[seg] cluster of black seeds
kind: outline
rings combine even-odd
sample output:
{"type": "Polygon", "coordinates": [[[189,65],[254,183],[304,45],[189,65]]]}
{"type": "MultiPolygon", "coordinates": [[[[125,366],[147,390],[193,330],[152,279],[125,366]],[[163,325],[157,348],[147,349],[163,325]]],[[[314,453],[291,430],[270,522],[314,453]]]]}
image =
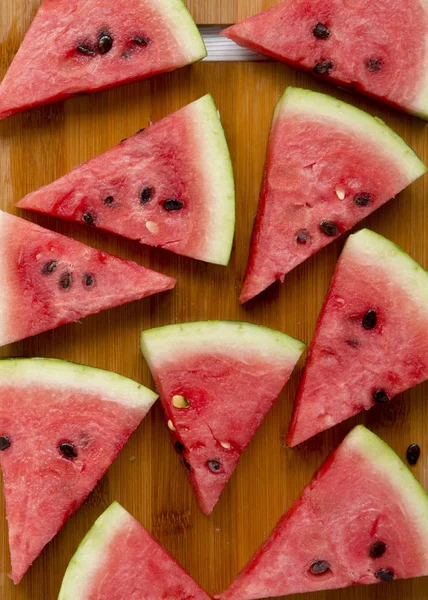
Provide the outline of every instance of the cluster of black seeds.
{"type": "MultiPolygon", "coordinates": [[[[58,281],[59,288],[63,290],[67,290],[71,288],[73,284],[73,277],[72,273],[68,271],[64,271],[64,272],[60,274],[58,281]]],[[[57,260],[52,260],[45,263],[45,264],[41,270],[41,274],[44,276],[51,276],[57,270],[58,264],[57,260]]],[[[90,273],[84,273],[82,280],[82,285],[88,288],[95,286],[95,276],[90,273]]]]}
{"type": "MultiPolygon", "coordinates": [[[[79,43],[76,47],[77,52],[83,56],[93,57],[97,55],[104,55],[111,51],[114,44],[114,39],[107,29],[99,31],[97,43],[93,44],[86,42],[79,43]]],[[[129,49],[121,54],[122,58],[128,58],[132,55],[132,50],[136,48],[143,48],[149,45],[151,41],[147,36],[141,35],[131,37],[129,41],[129,49]]]]}
{"type": "MultiPolygon", "coordinates": [[[[63,457],[69,460],[74,460],[78,455],[77,450],[71,442],[65,441],[58,444],[58,450],[63,457]]],[[[0,451],[4,451],[8,449],[11,445],[11,441],[9,437],[3,434],[0,438],[0,451]]]]}
{"type": "MultiPolygon", "coordinates": [[[[167,199],[162,202],[163,207],[166,211],[171,212],[178,211],[184,208],[185,205],[183,201],[172,197],[167,199]]],[[[144,206],[148,204],[155,196],[155,191],[153,187],[146,185],[142,187],[139,198],[140,204],[144,206]]],[[[97,216],[93,213],[87,212],[83,214],[83,220],[86,224],[94,226],[97,220],[97,216]]],[[[108,206],[114,206],[115,200],[113,196],[110,195],[104,198],[103,203],[108,206]]]]}

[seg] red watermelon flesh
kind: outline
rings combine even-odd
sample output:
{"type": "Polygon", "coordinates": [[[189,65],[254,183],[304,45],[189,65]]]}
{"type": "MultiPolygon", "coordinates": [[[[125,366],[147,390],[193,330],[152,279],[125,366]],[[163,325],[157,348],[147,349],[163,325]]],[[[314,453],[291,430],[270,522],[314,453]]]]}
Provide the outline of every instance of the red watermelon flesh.
{"type": "Polygon", "coordinates": [[[123,508],[115,501],[98,519],[83,540],[71,561],[65,574],[58,600],[209,600],[209,597],[153,537],[123,508]]]}
{"type": "Polygon", "coordinates": [[[2,267],[3,281],[1,297],[2,317],[0,332],[0,345],[4,345],[48,330],[109,308],[173,288],[176,281],[167,276],[142,267],[133,262],[124,260],[95,249],[11,215],[0,211],[0,238],[2,249],[2,267]]]}
{"type": "Polygon", "coordinates": [[[368,230],[362,230],[348,239],[340,258],[311,343],[307,363],[298,392],[287,441],[290,446],[294,446],[322,431],[378,403],[386,402],[397,394],[420,383],[428,378],[428,273],[392,242],[368,230]]]}
{"type": "Polygon", "coordinates": [[[199,507],[206,515],[211,513],[224,487],[235,469],[241,454],[247,446],[288,379],[304,348],[304,344],[282,333],[247,323],[207,321],[158,328],[143,332],[141,343],[143,354],[150,367],[157,386],[174,446],[182,461],[194,490],[199,507]]]}
{"type": "Polygon", "coordinates": [[[235,215],[233,174],[227,145],[216,107],[211,96],[207,95],[160,121],[101,155],[78,167],[60,179],[27,196],[18,203],[18,207],[30,209],[101,228],[152,246],[158,246],[190,257],[220,264],[228,264],[233,240],[235,215]]]}
{"type": "Polygon", "coordinates": [[[224,594],[219,597],[223,600],[250,600],[364,584],[428,575],[428,496],[394,452],[375,435],[359,425],[346,438],[320,469],[294,505],[282,518],[270,537],[224,594]]]}
{"type": "Polygon", "coordinates": [[[405,142],[381,121],[356,108],[324,94],[288,87],[276,109],[269,142],[263,183],[257,217],[255,222],[249,261],[240,299],[244,303],[258,294],[278,279],[282,281],[287,273],[390,199],[425,172],[426,168],[405,142]]]}
{"type": "Polygon", "coordinates": [[[82,92],[93,92],[135,80],[145,78],[195,62],[206,56],[206,49],[194,22],[181,0],[114,0],[44,0],[0,87],[0,119],[30,108],[60,100],[82,92]]]}
{"type": "Polygon", "coordinates": [[[135,382],[113,373],[62,361],[42,359],[14,359],[0,361],[0,461],[3,477],[13,581],[17,584],[43,548],[56,534],[71,514],[76,510],[107,470],[130,435],[137,427],[157,397],[154,393],[135,382]]]}
{"type": "Polygon", "coordinates": [[[428,13],[426,0],[395,1],[381,0],[374,2],[366,0],[286,0],[273,7],[225,30],[223,34],[241,45],[289,64],[294,67],[308,70],[331,82],[346,86],[412,113],[428,119],[428,79],[426,65],[428,57],[428,13]]]}

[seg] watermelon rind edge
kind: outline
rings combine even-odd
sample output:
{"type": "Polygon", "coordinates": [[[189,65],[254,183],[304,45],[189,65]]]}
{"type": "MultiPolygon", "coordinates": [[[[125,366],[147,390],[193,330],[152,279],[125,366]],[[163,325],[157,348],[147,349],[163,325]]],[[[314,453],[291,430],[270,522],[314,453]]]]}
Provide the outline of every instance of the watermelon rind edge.
{"type": "Polygon", "coordinates": [[[234,350],[239,358],[244,350],[250,348],[254,348],[260,356],[261,360],[265,357],[279,361],[291,361],[295,364],[307,346],[305,343],[279,331],[262,326],[246,322],[234,321],[200,321],[187,323],[169,325],[148,330],[141,332],[141,351],[146,361],[151,369],[164,360],[174,358],[174,351],[185,360],[186,347],[192,355],[198,352],[217,350],[227,355],[232,355],[234,350]]]}
{"type": "Polygon", "coordinates": [[[15,388],[38,384],[60,389],[64,387],[74,390],[80,389],[91,392],[102,394],[102,400],[115,402],[131,408],[148,411],[158,397],[156,393],[135,381],[110,371],[58,359],[34,358],[11,358],[0,360],[0,384],[12,382],[15,388]]]}
{"type": "Polygon", "coordinates": [[[410,183],[425,173],[428,169],[408,144],[392,129],[380,119],[356,107],[327,94],[289,86],[285,90],[276,107],[274,115],[274,122],[284,114],[294,112],[301,114],[307,114],[312,118],[320,117],[327,119],[326,126],[330,123],[333,129],[335,121],[354,131],[356,135],[364,136],[369,144],[380,147],[389,154],[391,159],[395,162],[400,172],[404,172],[410,183]]]}
{"type": "Polygon", "coordinates": [[[115,500],[101,515],[95,522],[80,543],[65,572],[58,598],[58,600],[85,600],[88,596],[92,579],[101,567],[103,558],[107,558],[105,550],[109,543],[121,529],[125,522],[133,517],[115,500]]]}

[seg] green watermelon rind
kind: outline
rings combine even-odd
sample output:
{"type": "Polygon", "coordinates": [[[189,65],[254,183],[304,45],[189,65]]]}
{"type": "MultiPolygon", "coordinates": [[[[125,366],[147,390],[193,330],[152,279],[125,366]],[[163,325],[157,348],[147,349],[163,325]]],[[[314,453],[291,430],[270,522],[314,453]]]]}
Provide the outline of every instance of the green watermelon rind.
{"type": "Polygon", "coordinates": [[[368,229],[363,229],[348,238],[343,251],[343,259],[350,255],[355,255],[355,261],[360,264],[375,265],[388,273],[388,277],[400,284],[404,294],[417,304],[420,309],[424,313],[428,311],[428,272],[400,247],[385,237],[368,229]]]}
{"type": "Polygon", "coordinates": [[[148,411],[158,397],[156,393],[135,381],[112,372],[97,368],[57,359],[34,358],[0,359],[0,384],[7,384],[12,382],[15,388],[26,387],[37,384],[60,389],[66,387],[74,391],[80,390],[102,394],[103,400],[115,402],[131,408],[148,411]]]}
{"type": "Polygon", "coordinates": [[[219,113],[211,95],[209,93],[193,104],[196,111],[195,118],[199,121],[197,129],[198,141],[200,145],[199,154],[201,158],[206,188],[206,210],[211,209],[211,214],[207,220],[205,233],[207,245],[200,258],[207,262],[226,266],[229,262],[232,249],[235,229],[235,186],[233,169],[229,150],[219,113]]]}
{"type": "Polygon", "coordinates": [[[171,23],[171,31],[175,38],[181,50],[186,53],[189,63],[197,62],[207,56],[207,50],[202,37],[193,18],[182,0],[150,0],[152,4],[158,6],[158,11],[164,15],[167,21],[171,23]]]}
{"type": "Polygon", "coordinates": [[[307,344],[288,335],[266,327],[245,322],[233,321],[201,321],[181,324],[176,324],[143,331],[141,335],[141,351],[151,370],[164,361],[174,358],[174,351],[185,360],[186,346],[192,355],[206,351],[211,352],[215,350],[226,355],[233,355],[234,351],[238,357],[242,357],[242,351],[250,348],[256,350],[261,360],[265,357],[281,362],[289,361],[295,364],[305,349],[307,344]]]}
{"type": "Polygon", "coordinates": [[[352,130],[357,134],[366,136],[370,145],[378,145],[395,162],[400,172],[404,172],[410,183],[425,173],[428,169],[406,142],[394,131],[380,119],[369,114],[358,108],[329,95],[300,88],[288,87],[277,104],[274,116],[274,122],[283,116],[294,112],[298,114],[307,114],[314,118],[322,118],[327,120],[326,127],[331,120],[331,127],[334,128],[334,123],[339,123],[352,130]]]}
{"type": "Polygon", "coordinates": [[[102,567],[103,558],[107,558],[105,551],[126,522],[133,517],[115,500],[96,521],[80,543],[65,572],[58,598],[58,600],[85,600],[89,592],[92,579],[102,567]]]}

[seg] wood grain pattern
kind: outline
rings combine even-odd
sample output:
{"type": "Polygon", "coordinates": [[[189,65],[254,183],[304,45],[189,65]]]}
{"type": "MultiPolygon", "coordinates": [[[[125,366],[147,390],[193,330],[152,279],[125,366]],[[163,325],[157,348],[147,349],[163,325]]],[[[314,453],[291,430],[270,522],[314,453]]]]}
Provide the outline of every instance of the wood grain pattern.
{"type": "MultiPolygon", "coordinates": [[[[79,240],[179,278],[175,291],[107,312],[1,349],[0,356],[41,356],[68,359],[116,371],[152,386],[151,377],[138,349],[139,332],[144,328],[197,319],[243,319],[273,327],[309,342],[344,239],[335,242],[287,276],[284,286],[276,286],[244,308],[239,306],[237,296],[245,267],[253,218],[255,214],[272,111],[284,87],[291,84],[329,92],[379,116],[399,132],[426,162],[428,157],[426,128],[424,122],[320,83],[276,63],[221,64],[204,63],[147,81],[40,109],[0,122],[0,154],[1,208],[22,215],[13,205],[26,193],[57,178],[77,164],[105,150],[147,124],[149,118],[156,120],[210,91],[220,108],[234,163],[237,188],[237,227],[235,248],[229,268],[206,265],[74,224],[26,213],[25,217],[79,240]]],[[[164,425],[160,405],[154,407],[93,493],[39,558],[18,587],[8,580],[9,562],[4,502],[0,494],[0,599],[5,600],[55,600],[69,559],[91,524],[115,498],[143,523],[209,593],[222,591],[252,555],[327,455],[356,423],[365,422],[402,456],[410,443],[419,442],[423,456],[413,472],[428,489],[428,405],[426,398],[428,383],[406,392],[389,405],[378,407],[327,432],[291,451],[283,444],[300,372],[298,368],[240,461],[211,518],[199,512],[164,425]]],[[[424,266],[428,268],[427,176],[362,223],[398,243],[424,266]]],[[[4,74],[41,0],[0,0],[0,77],[4,74]]],[[[427,579],[299,596],[300,600],[428,600],[427,579]]],[[[199,23],[231,22],[274,4],[276,0],[186,0],[199,23]]]]}

